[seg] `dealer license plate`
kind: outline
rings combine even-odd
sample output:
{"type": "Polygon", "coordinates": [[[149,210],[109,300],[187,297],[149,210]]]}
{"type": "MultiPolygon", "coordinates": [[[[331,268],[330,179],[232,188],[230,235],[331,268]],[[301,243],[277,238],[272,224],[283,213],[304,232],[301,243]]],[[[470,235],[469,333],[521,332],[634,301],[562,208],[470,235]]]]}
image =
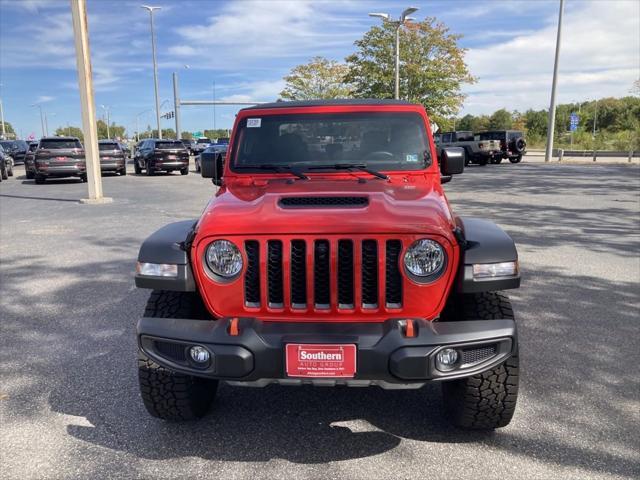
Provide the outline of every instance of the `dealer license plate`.
{"type": "Polygon", "coordinates": [[[341,377],[350,378],[354,377],[356,372],[356,346],[352,344],[337,345],[333,344],[286,344],[286,372],[289,377],[337,378],[341,377]]]}

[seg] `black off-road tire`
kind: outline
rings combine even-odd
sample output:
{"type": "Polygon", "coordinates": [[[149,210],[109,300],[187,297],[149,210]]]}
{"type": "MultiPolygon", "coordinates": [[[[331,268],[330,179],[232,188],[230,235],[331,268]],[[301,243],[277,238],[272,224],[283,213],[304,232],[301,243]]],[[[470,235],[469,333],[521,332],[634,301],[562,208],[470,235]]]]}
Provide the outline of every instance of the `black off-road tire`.
{"type": "Polygon", "coordinates": [[[511,157],[510,156],[509,161],[514,164],[520,163],[522,159],[522,155],[518,155],[517,157],[511,157]]]}
{"type": "Polygon", "coordinates": [[[488,164],[489,160],[485,157],[482,157],[478,158],[477,162],[479,166],[485,166],[488,164]]]}
{"type": "MultiPolygon", "coordinates": [[[[148,412],[155,417],[170,421],[192,420],[203,417],[208,411],[215,397],[218,385],[218,381],[172,372],[154,362],[143,353],[138,352],[138,373],[141,396],[148,412]]],[[[205,321],[211,319],[198,294],[189,292],[153,291],[147,303],[144,317],[197,319],[205,321]]]]}
{"type": "Polygon", "coordinates": [[[136,175],[140,175],[142,173],[142,169],[140,167],[138,162],[134,158],[134,171],[136,175]]]}
{"type": "MultiPolygon", "coordinates": [[[[516,354],[492,369],[468,378],[443,382],[442,387],[443,400],[446,417],[454,425],[461,428],[480,430],[490,430],[503,427],[509,424],[515,411],[518,393],[519,375],[519,360],[516,347],[516,354]]],[[[482,293],[462,295],[456,298],[458,307],[447,312],[460,320],[513,319],[514,315],[508,297],[498,292],[486,292],[482,293]]]]}
{"type": "Polygon", "coordinates": [[[184,168],[180,170],[181,175],[188,175],[189,171],[189,168],[187,167],[184,168]]]}

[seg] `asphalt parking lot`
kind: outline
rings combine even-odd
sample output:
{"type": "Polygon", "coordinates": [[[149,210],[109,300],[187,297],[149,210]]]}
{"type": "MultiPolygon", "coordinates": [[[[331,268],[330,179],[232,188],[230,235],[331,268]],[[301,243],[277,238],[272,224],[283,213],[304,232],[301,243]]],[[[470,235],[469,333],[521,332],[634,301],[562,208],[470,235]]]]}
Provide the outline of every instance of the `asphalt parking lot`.
{"type": "Polygon", "coordinates": [[[416,391],[269,387],[261,390],[222,386],[214,410],[200,423],[170,424],[151,418],[144,409],[137,388],[134,327],[149,294],[133,286],[133,272],[138,246],[147,235],[168,222],[198,217],[214,187],[197,175],[104,177],[104,191],[115,203],[90,207],[76,202],[86,195],[86,185],[74,180],[49,181],[41,186],[25,179],[22,167],[16,167],[16,177],[0,184],[1,295],[0,300],[0,453],[2,478],[183,478],[187,477],[244,478],[638,478],[640,472],[639,280],[640,276],[640,171],[639,167],[524,164],[470,167],[445,188],[458,214],[488,217],[510,232],[519,246],[524,286],[511,294],[519,325],[522,371],[520,400],[512,425],[493,434],[471,433],[454,429],[441,419],[439,386],[435,385],[416,391]]]}

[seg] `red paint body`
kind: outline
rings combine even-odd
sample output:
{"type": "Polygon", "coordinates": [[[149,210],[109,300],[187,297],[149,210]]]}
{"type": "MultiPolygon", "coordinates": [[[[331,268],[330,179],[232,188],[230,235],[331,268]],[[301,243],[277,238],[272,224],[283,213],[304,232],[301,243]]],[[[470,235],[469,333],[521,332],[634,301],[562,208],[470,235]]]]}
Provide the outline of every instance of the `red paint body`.
{"type": "MultiPolygon", "coordinates": [[[[436,152],[427,115],[423,107],[418,105],[349,105],[267,109],[254,109],[239,112],[234,129],[246,117],[263,117],[271,115],[364,112],[417,112],[424,120],[431,152],[432,164],[428,168],[414,171],[385,171],[391,181],[376,179],[363,172],[337,172],[307,173],[311,180],[291,180],[292,175],[272,173],[239,173],[229,170],[233,161],[235,137],[231,139],[224,175],[224,184],[210,201],[199,221],[191,253],[192,264],[199,290],[209,311],[216,317],[252,317],[272,321],[293,321],[380,322],[390,318],[412,317],[433,320],[441,312],[454,280],[459,260],[459,249],[453,233],[455,221],[441,186],[436,152]],[[359,258],[360,240],[378,240],[382,246],[387,239],[401,240],[403,249],[400,260],[403,277],[403,304],[400,309],[387,308],[384,301],[380,300],[377,309],[359,308],[361,298],[359,258]],[[313,308],[311,275],[307,276],[307,309],[299,310],[290,309],[289,268],[289,240],[329,240],[331,255],[331,309],[320,310],[313,308]],[[405,249],[418,238],[428,238],[438,241],[444,248],[448,258],[444,273],[431,284],[417,284],[405,275],[402,260],[405,249]],[[218,283],[206,273],[203,263],[205,251],[210,242],[221,237],[237,244],[243,254],[244,266],[240,275],[230,282],[218,283]],[[354,240],[355,278],[355,309],[337,309],[336,248],[338,239],[354,240]],[[281,240],[283,244],[284,308],[268,308],[266,298],[266,239],[281,240]],[[367,195],[370,205],[357,209],[324,208],[315,210],[282,209],[278,204],[280,197],[303,196],[367,195]],[[245,240],[260,241],[261,308],[244,306],[244,275],[248,261],[242,247],[245,240]],[[367,179],[365,183],[358,183],[359,178],[367,179]]],[[[384,298],[385,261],[383,248],[379,248],[379,299],[384,298]]],[[[307,269],[312,272],[313,252],[307,249],[307,269]]]]}

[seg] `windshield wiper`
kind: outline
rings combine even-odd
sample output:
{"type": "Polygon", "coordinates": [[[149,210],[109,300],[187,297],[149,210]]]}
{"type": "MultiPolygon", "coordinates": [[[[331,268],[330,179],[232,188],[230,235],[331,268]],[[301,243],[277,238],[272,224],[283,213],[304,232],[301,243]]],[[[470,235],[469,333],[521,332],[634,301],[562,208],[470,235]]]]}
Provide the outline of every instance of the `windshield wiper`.
{"type": "Polygon", "coordinates": [[[374,176],[385,180],[389,180],[388,176],[375,170],[368,168],[366,164],[362,163],[338,163],[336,164],[323,165],[311,166],[307,168],[310,170],[333,169],[340,170],[359,170],[370,174],[374,176]]]}
{"type": "Polygon", "coordinates": [[[305,175],[297,169],[287,165],[267,164],[261,164],[259,165],[248,165],[234,166],[233,169],[244,170],[269,170],[274,171],[277,173],[289,173],[299,178],[308,181],[309,177],[305,175]]]}

